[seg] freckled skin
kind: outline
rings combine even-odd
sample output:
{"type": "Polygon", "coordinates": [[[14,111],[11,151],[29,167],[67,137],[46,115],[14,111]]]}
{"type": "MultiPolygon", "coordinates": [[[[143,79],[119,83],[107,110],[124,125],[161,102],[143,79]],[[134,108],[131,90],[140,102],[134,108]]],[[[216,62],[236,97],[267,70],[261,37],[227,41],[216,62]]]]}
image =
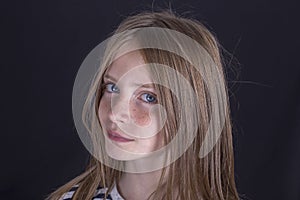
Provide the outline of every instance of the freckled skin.
{"type": "Polygon", "coordinates": [[[144,126],[149,125],[150,121],[151,121],[150,116],[149,109],[145,108],[141,108],[139,109],[135,108],[135,105],[130,105],[133,107],[131,108],[130,109],[130,113],[132,118],[136,124],[140,126],[144,126]]]}
{"type": "MultiPolygon", "coordinates": [[[[134,141],[119,143],[111,140],[106,137],[105,147],[108,154],[111,157],[118,160],[128,160],[132,159],[132,152],[135,156],[140,153],[147,154],[159,149],[163,146],[162,134],[159,130],[158,125],[159,118],[157,113],[150,113],[155,104],[153,103],[146,102],[142,95],[149,92],[148,90],[139,87],[132,89],[132,85],[136,84],[137,79],[141,82],[152,82],[151,76],[145,67],[141,67],[145,64],[139,52],[132,52],[122,56],[115,60],[106,72],[109,76],[114,77],[115,81],[108,80],[114,83],[122,79],[118,86],[119,92],[110,92],[104,91],[100,101],[98,112],[100,122],[105,135],[110,130],[115,131],[128,138],[134,141]],[[131,70],[136,68],[140,69],[135,74],[126,76],[131,70]],[[112,99],[117,101],[112,106],[112,99]]],[[[153,87],[150,93],[154,91],[153,87]]]]}
{"type": "MultiPolygon", "coordinates": [[[[140,105],[133,105],[135,104],[139,104],[137,103],[130,102],[129,109],[130,114],[131,118],[134,122],[135,123],[140,126],[148,126],[151,121],[150,116],[150,112],[149,114],[150,109],[148,108],[144,108],[140,105]]],[[[108,100],[103,100],[100,102],[101,106],[102,113],[111,113],[111,106],[110,104],[111,100],[107,101],[108,100]]]]}

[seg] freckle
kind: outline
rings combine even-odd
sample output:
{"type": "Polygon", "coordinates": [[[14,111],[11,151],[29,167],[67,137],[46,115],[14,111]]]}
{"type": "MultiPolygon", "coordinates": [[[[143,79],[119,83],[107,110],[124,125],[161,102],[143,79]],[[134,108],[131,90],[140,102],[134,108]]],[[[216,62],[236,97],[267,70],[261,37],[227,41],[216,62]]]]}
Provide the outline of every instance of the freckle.
{"type": "Polygon", "coordinates": [[[143,126],[143,125],[147,125],[149,122],[149,113],[145,110],[142,109],[140,110],[136,108],[132,108],[131,110],[133,119],[134,119],[135,123],[136,123],[143,126]]]}

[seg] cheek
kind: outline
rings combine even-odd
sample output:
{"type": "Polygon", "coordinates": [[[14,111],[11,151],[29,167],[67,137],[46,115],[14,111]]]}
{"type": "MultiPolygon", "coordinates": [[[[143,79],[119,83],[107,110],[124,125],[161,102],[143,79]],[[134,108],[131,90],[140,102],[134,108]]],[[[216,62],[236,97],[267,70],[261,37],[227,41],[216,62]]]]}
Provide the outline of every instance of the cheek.
{"type": "Polygon", "coordinates": [[[98,109],[98,115],[101,123],[103,123],[105,115],[106,117],[109,110],[109,106],[106,100],[104,99],[106,98],[102,98],[100,101],[98,109]]]}
{"type": "Polygon", "coordinates": [[[150,109],[142,106],[142,105],[135,104],[131,104],[130,109],[130,111],[131,117],[135,124],[136,124],[140,126],[145,126],[149,125],[151,121],[150,114],[150,109]]]}

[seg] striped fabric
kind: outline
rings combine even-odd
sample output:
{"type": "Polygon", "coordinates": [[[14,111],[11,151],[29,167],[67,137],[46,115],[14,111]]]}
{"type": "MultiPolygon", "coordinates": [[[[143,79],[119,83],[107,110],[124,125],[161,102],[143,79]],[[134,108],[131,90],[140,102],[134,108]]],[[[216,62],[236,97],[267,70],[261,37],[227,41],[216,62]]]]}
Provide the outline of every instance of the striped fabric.
{"type": "MultiPolygon", "coordinates": [[[[112,190],[110,194],[107,196],[106,200],[124,200],[121,196],[117,190],[116,185],[115,185],[112,190]]],[[[107,190],[107,188],[97,188],[95,196],[91,199],[94,200],[104,200],[104,197],[107,190]]],[[[71,190],[64,194],[60,199],[61,200],[72,200],[73,196],[76,191],[78,187],[78,185],[74,185],[71,190]]]]}

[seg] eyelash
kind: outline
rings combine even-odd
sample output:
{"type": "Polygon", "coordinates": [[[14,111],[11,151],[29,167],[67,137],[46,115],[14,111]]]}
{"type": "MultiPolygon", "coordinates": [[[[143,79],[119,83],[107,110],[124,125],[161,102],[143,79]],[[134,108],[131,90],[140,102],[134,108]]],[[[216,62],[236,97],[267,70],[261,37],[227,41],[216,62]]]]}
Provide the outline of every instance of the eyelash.
{"type": "MultiPolygon", "coordinates": [[[[105,84],[104,84],[102,88],[104,92],[105,91],[111,93],[115,92],[114,91],[110,91],[108,90],[108,86],[111,86],[117,88],[119,90],[116,86],[115,84],[111,83],[107,83],[105,84]]],[[[119,91],[118,90],[118,92],[119,92],[119,91]]]]}
{"type": "Polygon", "coordinates": [[[151,93],[144,93],[140,96],[149,95],[155,99],[151,102],[146,101],[142,99],[142,101],[144,101],[146,103],[152,104],[156,104],[157,102],[157,100],[156,95],[155,95],[151,93]]]}
{"type": "MultiPolygon", "coordinates": [[[[146,103],[151,104],[155,104],[157,103],[157,99],[156,95],[150,92],[146,93],[143,93],[139,99],[146,103]],[[146,100],[143,99],[144,94],[145,95],[149,97],[150,95],[151,99],[153,96],[154,100],[151,102],[150,102],[146,100]]],[[[103,83],[102,90],[103,92],[114,93],[119,93],[119,91],[118,87],[116,87],[117,86],[113,83],[105,83],[104,85],[103,83]],[[113,88],[110,89],[108,88],[109,86],[114,87],[118,90],[118,91],[113,91],[113,88]]],[[[147,98],[146,96],[145,98],[147,98]]]]}

